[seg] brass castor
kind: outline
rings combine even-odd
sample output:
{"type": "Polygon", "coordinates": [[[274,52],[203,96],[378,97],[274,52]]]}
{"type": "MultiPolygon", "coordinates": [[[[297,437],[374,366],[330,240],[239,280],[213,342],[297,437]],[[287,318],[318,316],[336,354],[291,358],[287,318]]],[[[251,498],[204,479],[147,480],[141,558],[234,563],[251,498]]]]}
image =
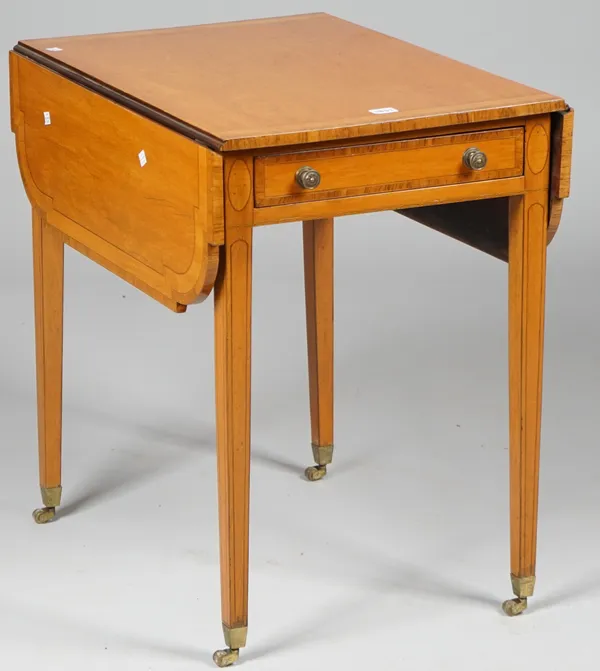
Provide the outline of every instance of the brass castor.
{"type": "Polygon", "coordinates": [[[315,466],[309,467],[305,470],[305,474],[306,478],[310,481],[315,481],[320,480],[325,477],[326,473],[327,473],[327,469],[325,465],[321,466],[315,466]]]}
{"type": "Polygon", "coordinates": [[[213,660],[217,666],[222,668],[230,666],[234,664],[239,658],[239,650],[237,649],[226,648],[226,649],[216,651],[213,656],[213,660]]]}
{"type": "Polygon", "coordinates": [[[527,598],[514,598],[506,601],[502,604],[502,608],[505,614],[511,617],[519,615],[525,611],[527,607],[527,598]]]}
{"type": "Polygon", "coordinates": [[[36,524],[45,524],[52,521],[55,517],[55,507],[43,507],[33,511],[33,518],[36,524]]]}

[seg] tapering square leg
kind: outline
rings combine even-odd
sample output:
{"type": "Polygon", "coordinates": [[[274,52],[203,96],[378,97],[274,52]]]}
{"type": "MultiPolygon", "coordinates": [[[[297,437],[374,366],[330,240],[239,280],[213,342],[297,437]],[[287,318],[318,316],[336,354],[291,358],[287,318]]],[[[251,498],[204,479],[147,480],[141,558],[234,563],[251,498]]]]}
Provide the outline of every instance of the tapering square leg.
{"type": "Polygon", "coordinates": [[[61,233],[47,223],[42,212],[34,208],[32,218],[33,232],[34,287],[36,356],[39,463],[39,475],[43,507],[34,511],[33,516],[36,523],[46,523],[53,519],[61,498],[62,383],[63,353],[63,295],[64,273],[64,243],[61,233]]]}
{"type": "Polygon", "coordinates": [[[543,364],[546,269],[546,254],[549,218],[550,156],[550,116],[528,118],[525,123],[524,177],[525,194],[509,198],[509,235],[508,254],[509,276],[509,416],[510,506],[511,581],[515,598],[504,603],[503,608],[508,615],[518,615],[526,609],[528,599],[534,593],[536,561],[543,364]]]}
{"type": "Polygon", "coordinates": [[[306,468],[306,475],[309,480],[320,480],[326,473],[327,465],[332,462],[333,444],[334,358],[334,221],[330,218],[303,222],[303,234],[306,312],[312,449],[316,466],[306,468]]]}
{"type": "Polygon", "coordinates": [[[510,510],[511,532],[511,580],[515,599],[504,602],[503,609],[509,615],[518,615],[527,607],[527,598],[533,595],[535,579],[537,532],[542,386],[547,222],[547,191],[538,191],[511,199],[509,231],[509,373],[510,395],[510,510]]]}
{"type": "Polygon", "coordinates": [[[214,660],[219,667],[228,666],[237,661],[240,649],[246,645],[248,617],[250,455],[251,403],[251,365],[252,227],[251,170],[243,160],[234,160],[226,164],[229,192],[226,207],[225,244],[220,248],[219,270],[214,290],[215,308],[215,354],[218,488],[222,612],[222,623],[227,649],[215,651],[214,660]]]}

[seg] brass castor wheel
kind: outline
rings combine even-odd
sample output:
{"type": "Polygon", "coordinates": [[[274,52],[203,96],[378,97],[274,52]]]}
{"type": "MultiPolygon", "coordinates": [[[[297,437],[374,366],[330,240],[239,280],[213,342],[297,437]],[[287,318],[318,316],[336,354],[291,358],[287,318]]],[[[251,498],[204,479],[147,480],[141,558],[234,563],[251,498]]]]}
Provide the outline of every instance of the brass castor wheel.
{"type": "Polygon", "coordinates": [[[320,480],[326,476],[327,470],[326,466],[314,466],[308,467],[305,471],[306,478],[310,481],[316,481],[320,480]]]}
{"type": "Polygon", "coordinates": [[[213,660],[217,666],[222,668],[230,666],[234,664],[239,658],[239,650],[227,648],[228,649],[219,650],[215,652],[213,656],[213,660]]]}
{"type": "Polygon", "coordinates": [[[502,608],[505,614],[511,617],[519,615],[525,611],[527,607],[527,598],[514,598],[506,601],[502,604],[502,608]]]}
{"type": "Polygon", "coordinates": [[[33,511],[33,518],[36,524],[45,524],[51,521],[55,518],[55,507],[43,507],[33,511]]]}

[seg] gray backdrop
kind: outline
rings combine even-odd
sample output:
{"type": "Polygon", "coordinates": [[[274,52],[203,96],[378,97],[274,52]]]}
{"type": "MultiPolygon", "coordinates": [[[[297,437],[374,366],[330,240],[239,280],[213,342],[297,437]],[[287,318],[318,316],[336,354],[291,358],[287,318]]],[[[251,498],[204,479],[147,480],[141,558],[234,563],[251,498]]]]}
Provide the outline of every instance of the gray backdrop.
{"type": "MultiPolygon", "coordinates": [[[[509,620],[499,612],[500,601],[509,597],[507,403],[507,269],[504,264],[390,212],[343,218],[336,223],[336,452],[331,472],[323,483],[306,483],[300,475],[310,459],[300,224],[260,228],[255,237],[253,345],[253,448],[250,636],[244,656],[251,669],[362,668],[381,659],[412,669],[504,669],[516,659],[534,669],[595,669],[596,634],[593,628],[600,602],[598,403],[600,396],[600,278],[597,188],[600,51],[591,0],[366,2],[257,0],[244,2],[21,0],[0,8],[0,39],[5,55],[18,39],[201,23],[324,10],[566,98],[576,111],[572,190],[557,237],[549,249],[537,596],[525,617],[509,620]]],[[[17,671],[44,664],[45,669],[191,669],[209,665],[212,650],[220,645],[214,442],[212,300],[176,316],[70,249],[66,251],[64,435],[64,517],[56,524],[37,528],[27,516],[40,501],[37,486],[30,210],[18,172],[9,120],[7,66],[0,89],[0,418],[0,577],[0,667],[17,671]]]]}

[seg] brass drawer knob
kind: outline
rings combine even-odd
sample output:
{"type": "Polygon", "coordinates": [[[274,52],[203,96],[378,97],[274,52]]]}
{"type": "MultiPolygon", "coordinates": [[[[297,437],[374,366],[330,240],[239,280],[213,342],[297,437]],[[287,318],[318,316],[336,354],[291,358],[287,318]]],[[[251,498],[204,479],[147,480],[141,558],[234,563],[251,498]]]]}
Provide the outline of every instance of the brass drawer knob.
{"type": "Polygon", "coordinates": [[[485,167],[487,163],[487,159],[486,154],[475,147],[471,147],[464,152],[463,159],[464,165],[468,168],[472,170],[481,170],[485,167]]]}
{"type": "Polygon", "coordinates": [[[320,185],[321,178],[319,172],[308,166],[305,166],[298,169],[296,173],[296,181],[299,185],[301,187],[305,189],[313,189],[320,185]]]}

